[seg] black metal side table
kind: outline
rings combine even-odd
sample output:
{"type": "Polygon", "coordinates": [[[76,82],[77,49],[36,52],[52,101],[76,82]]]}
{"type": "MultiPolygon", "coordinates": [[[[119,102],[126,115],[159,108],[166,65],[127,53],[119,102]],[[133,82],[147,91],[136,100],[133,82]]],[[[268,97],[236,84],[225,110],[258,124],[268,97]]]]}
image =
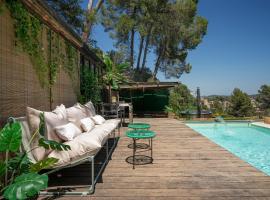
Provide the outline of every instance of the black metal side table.
{"type": "Polygon", "coordinates": [[[156,135],[155,131],[137,129],[135,130],[130,130],[126,131],[126,136],[132,139],[133,139],[133,156],[128,157],[126,160],[129,163],[133,165],[133,169],[135,169],[135,165],[141,165],[146,164],[153,163],[153,139],[156,135]],[[151,152],[151,156],[140,155],[136,155],[137,148],[136,141],[139,139],[149,139],[150,141],[149,147],[148,148],[151,152]]]}

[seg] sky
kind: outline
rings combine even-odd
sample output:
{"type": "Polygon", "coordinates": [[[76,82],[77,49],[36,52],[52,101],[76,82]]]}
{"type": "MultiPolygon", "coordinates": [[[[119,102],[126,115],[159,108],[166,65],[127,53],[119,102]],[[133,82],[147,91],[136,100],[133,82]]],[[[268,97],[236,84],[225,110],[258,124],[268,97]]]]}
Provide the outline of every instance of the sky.
{"type": "MultiPolygon", "coordinates": [[[[199,86],[201,90],[201,95],[230,95],[236,86],[248,94],[256,94],[261,85],[266,84],[270,84],[270,0],[199,0],[198,15],[205,17],[209,21],[207,34],[204,38],[202,43],[194,50],[190,52],[187,59],[192,65],[192,69],[190,74],[183,74],[178,80],[174,79],[168,80],[164,78],[163,74],[159,73],[158,77],[160,81],[179,81],[187,85],[189,89],[194,91],[199,86]]],[[[93,30],[93,38],[97,41],[97,45],[105,52],[109,50],[114,49],[113,44],[114,42],[104,30],[102,26],[98,25],[93,30]]],[[[150,68],[154,66],[156,56],[152,53],[148,55],[147,64],[150,68]]]]}

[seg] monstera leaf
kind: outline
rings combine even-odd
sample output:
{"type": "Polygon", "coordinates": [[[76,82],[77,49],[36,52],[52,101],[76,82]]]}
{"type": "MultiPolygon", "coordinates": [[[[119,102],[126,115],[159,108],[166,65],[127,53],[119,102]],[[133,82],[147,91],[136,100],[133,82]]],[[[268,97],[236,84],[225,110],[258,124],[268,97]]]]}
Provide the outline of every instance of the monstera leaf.
{"type": "Polygon", "coordinates": [[[44,112],[40,113],[39,117],[40,119],[39,130],[39,134],[44,137],[45,135],[45,119],[44,112]]]}
{"type": "Polygon", "coordinates": [[[19,122],[15,122],[11,124],[6,124],[2,130],[0,132],[0,152],[2,152],[9,151],[14,152],[18,151],[21,144],[22,136],[21,131],[21,127],[19,122]]]}
{"type": "Polygon", "coordinates": [[[39,146],[41,146],[45,148],[46,149],[50,149],[54,150],[63,151],[71,150],[70,146],[50,140],[45,140],[44,138],[40,138],[42,139],[39,139],[39,146]]]}
{"type": "Polygon", "coordinates": [[[47,158],[45,159],[40,161],[30,166],[30,171],[33,172],[38,172],[42,170],[43,169],[47,169],[51,167],[56,163],[57,163],[58,159],[54,158],[47,158]]]}
{"type": "Polygon", "coordinates": [[[4,197],[7,199],[11,200],[26,199],[33,196],[43,189],[46,189],[48,185],[48,176],[44,174],[40,175],[36,173],[28,173],[17,177],[12,184],[7,187],[4,192],[4,197]]]}
{"type": "Polygon", "coordinates": [[[28,157],[25,153],[16,153],[16,156],[12,157],[8,162],[8,166],[9,170],[15,170],[21,173],[24,173],[29,172],[29,167],[31,163],[31,162],[28,157]]]}

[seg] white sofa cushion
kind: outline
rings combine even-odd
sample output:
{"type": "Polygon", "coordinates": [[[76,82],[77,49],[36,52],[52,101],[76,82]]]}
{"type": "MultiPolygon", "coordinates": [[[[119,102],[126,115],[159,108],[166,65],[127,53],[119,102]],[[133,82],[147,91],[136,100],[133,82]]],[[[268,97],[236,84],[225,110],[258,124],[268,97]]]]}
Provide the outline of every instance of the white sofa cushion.
{"type": "Polygon", "coordinates": [[[105,121],[105,124],[109,123],[114,125],[114,128],[117,128],[118,127],[120,123],[120,119],[109,119],[105,121]]]}
{"type": "Polygon", "coordinates": [[[57,114],[59,118],[67,119],[68,118],[67,115],[66,109],[65,105],[61,104],[60,106],[56,106],[55,110],[53,112],[57,114]]]}
{"type": "Polygon", "coordinates": [[[100,125],[96,125],[94,129],[88,133],[90,133],[93,134],[96,140],[102,145],[104,145],[104,144],[108,138],[109,136],[115,128],[115,125],[112,123],[104,123],[100,125]]]}
{"type": "Polygon", "coordinates": [[[83,131],[87,132],[92,130],[95,126],[95,124],[93,120],[90,118],[88,117],[80,120],[81,124],[81,129],[82,127],[83,131]]]}
{"type": "Polygon", "coordinates": [[[104,123],[106,120],[100,115],[96,115],[92,117],[93,122],[94,121],[96,125],[100,125],[104,123]]]}
{"type": "Polygon", "coordinates": [[[85,107],[84,108],[81,104],[77,103],[75,105],[71,107],[66,109],[68,120],[69,122],[73,122],[74,123],[79,127],[80,127],[80,120],[89,116],[88,112],[85,107]]]}
{"type": "Polygon", "coordinates": [[[90,101],[85,104],[84,105],[88,110],[90,114],[90,117],[93,116],[97,115],[96,114],[95,108],[92,102],[90,101]]]}
{"type": "Polygon", "coordinates": [[[64,151],[59,151],[55,150],[51,152],[48,156],[49,157],[53,157],[59,159],[59,160],[56,166],[60,166],[65,165],[71,163],[71,162],[86,156],[93,155],[101,148],[101,144],[98,140],[96,135],[90,132],[86,133],[81,134],[73,139],[72,141],[68,141],[63,144],[70,145],[71,149],[72,150],[64,151]]]}
{"type": "MultiPolygon", "coordinates": [[[[62,125],[68,123],[67,118],[66,119],[64,113],[66,108],[62,105],[55,109],[54,111],[50,112],[44,112],[45,121],[46,127],[45,138],[51,140],[57,141],[58,142],[62,141],[56,134],[54,130],[54,127],[62,125]]],[[[27,120],[28,122],[31,135],[33,135],[39,127],[40,121],[40,114],[44,111],[37,110],[33,108],[27,106],[26,111],[27,120]]],[[[33,155],[36,160],[38,161],[44,158],[49,152],[42,148],[35,148],[33,151],[33,155]]],[[[36,135],[36,136],[32,141],[30,145],[31,148],[38,146],[38,142],[41,136],[40,135],[36,135]]]]}
{"type": "Polygon", "coordinates": [[[70,123],[63,125],[55,127],[55,130],[58,136],[65,141],[70,141],[72,140],[80,134],[83,132],[77,127],[77,126],[70,122],[70,123]]]}

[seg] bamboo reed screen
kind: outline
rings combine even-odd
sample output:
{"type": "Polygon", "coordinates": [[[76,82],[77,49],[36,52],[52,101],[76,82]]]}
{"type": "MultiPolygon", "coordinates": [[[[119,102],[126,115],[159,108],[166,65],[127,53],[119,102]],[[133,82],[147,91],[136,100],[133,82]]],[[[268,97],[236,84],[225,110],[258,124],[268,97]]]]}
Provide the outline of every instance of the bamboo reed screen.
{"type": "MultiPolygon", "coordinates": [[[[56,105],[60,105],[62,103],[67,106],[73,105],[77,100],[76,93],[79,92],[79,59],[76,60],[77,64],[75,79],[73,81],[66,72],[61,67],[55,84],[52,89],[52,97],[50,97],[50,93],[48,87],[41,87],[35,70],[29,58],[28,54],[19,49],[15,44],[15,39],[13,21],[8,11],[6,11],[0,15],[0,122],[5,121],[8,117],[12,116],[16,117],[25,115],[25,110],[27,106],[46,111],[47,110],[54,109],[56,105]]],[[[42,42],[46,47],[46,30],[45,28],[42,38],[42,42]]],[[[79,57],[79,52],[77,50],[78,55],[79,57]]]]}

